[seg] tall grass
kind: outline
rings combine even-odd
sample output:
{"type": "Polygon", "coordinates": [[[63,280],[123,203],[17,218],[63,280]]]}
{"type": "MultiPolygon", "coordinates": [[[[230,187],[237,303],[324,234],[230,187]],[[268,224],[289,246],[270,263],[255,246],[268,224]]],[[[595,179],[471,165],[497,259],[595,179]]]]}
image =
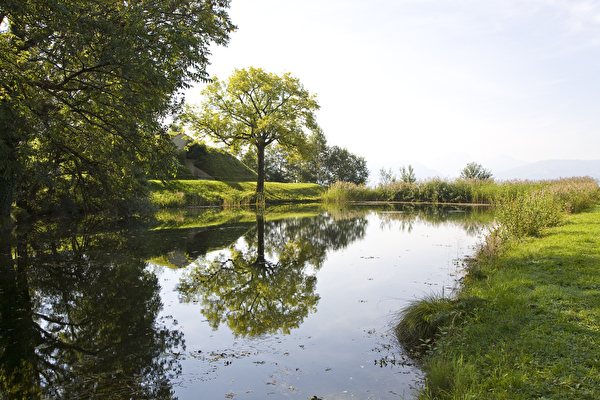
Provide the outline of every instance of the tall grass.
{"type": "Polygon", "coordinates": [[[328,203],[358,201],[376,201],[381,199],[382,195],[377,190],[373,190],[366,186],[347,182],[336,182],[329,187],[321,196],[321,200],[328,203]]]}
{"type": "Polygon", "coordinates": [[[503,200],[517,197],[522,194],[543,190],[550,191],[561,203],[565,204],[565,210],[575,212],[590,206],[598,199],[598,184],[594,179],[586,177],[542,181],[528,181],[520,180],[496,182],[492,180],[458,179],[451,180],[447,179],[435,178],[410,183],[399,181],[389,182],[372,187],[342,182],[338,182],[330,186],[320,199],[325,202],[387,201],[412,202],[451,203],[493,204],[503,200]]]}
{"type": "Polygon", "coordinates": [[[520,238],[540,235],[544,229],[558,225],[563,221],[567,214],[580,211],[590,207],[600,199],[600,190],[597,183],[593,180],[588,178],[572,178],[553,181],[529,182],[520,185],[506,186],[505,189],[495,201],[495,215],[498,226],[491,232],[504,240],[515,238],[520,238]]]}

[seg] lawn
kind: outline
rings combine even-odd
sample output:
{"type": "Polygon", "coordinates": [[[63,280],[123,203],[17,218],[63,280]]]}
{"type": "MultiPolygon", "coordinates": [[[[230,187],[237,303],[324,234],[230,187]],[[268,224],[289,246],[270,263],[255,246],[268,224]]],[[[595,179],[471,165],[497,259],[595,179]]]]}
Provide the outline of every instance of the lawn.
{"type": "Polygon", "coordinates": [[[425,362],[424,369],[427,374],[427,384],[418,397],[422,399],[595,399],[600,398],[600,272],[600,207],[596,206],[588,211],[568,216],[562,225],[545,230],[540,237],[532,237],[516,240],[495,256],[474,264],[458,297],[483,299],[461,322],[445,328],[425,362]]]}
{"type": "MultiPolygon", "coordinates": [[[[150,181],[151,200],[154,205],[163,208],[170,208],[194,206],[212,206],[254,204],[256,182],[230,182],[199,180],[175,180],[165,182],[157,181],[150,181]]],[[[326,189],[322,186],[316,184],[302,183],[285,183],[265,182],[265,189],[266,202],[270,204],[286,202],[308,202],[319,201],[326,189]]]]}

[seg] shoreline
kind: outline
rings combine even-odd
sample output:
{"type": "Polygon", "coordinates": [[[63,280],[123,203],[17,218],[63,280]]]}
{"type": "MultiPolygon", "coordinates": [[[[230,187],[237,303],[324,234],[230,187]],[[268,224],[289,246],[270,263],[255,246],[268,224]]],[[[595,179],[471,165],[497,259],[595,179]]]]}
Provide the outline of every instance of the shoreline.
{"type": "Polygon", "coordinates": [[[600,399],[600,357],[595,356],[600,345],[600,238],[600,206],[596,205],[586,211],[570,215],[562,225],[547,229],[540,237],[523,239],[510,244],[503,252],[487,259],[479,259],[471,266],[458,293],[459,298],[483,298],[462,322],[444,328],[444,332],[424,361],[425,385],[417,394],[418,399],[492,398],[509,399],[551,398],[556,399],[600,399]]]}

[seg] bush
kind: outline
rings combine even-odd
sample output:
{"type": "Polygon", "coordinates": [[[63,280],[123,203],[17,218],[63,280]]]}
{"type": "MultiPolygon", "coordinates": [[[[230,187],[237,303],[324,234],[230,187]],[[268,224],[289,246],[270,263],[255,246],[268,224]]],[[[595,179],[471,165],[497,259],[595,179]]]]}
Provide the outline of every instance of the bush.
{"type": "Polygon", "coordinates": [[[542,230],[546,228],[558,225],[563,219],[563,206],[550,190],[543,189],[535,191],[531,193],[521,193],[513,198],[507,196],[498,201],[495,206],[496,207],[495,214],[498,225],[499,236],[504,239],[513,237],[517,238],[521,238],[529,236],[539,236],[542,230]]]}

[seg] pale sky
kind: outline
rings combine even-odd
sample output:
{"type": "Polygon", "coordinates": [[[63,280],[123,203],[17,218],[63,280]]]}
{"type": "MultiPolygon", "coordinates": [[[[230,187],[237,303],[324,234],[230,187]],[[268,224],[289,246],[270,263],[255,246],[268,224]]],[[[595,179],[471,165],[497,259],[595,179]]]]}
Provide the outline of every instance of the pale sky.
{"type": "MultiPolygon", "coordinates": [[[[230,16],[239,29],[233,33],[228,47],[214,47],[208,72],[225,80],[235,68],[258,67],[277,74],[289,72],[300,80],[309,91],[316,93],[320,106],[317,117],[330,145],[338,145],[366,159],[373,179],[377,179],[379,168],[421,163],[449,174],[468,161],[477,161],[485,165],[501,155],[532,162],[548,159],[600,159],[600,1],[552,0],[231,0],[230,16]]],[[[186,93],[187,102],[197,104],[203,84],[186,93]]]]}

